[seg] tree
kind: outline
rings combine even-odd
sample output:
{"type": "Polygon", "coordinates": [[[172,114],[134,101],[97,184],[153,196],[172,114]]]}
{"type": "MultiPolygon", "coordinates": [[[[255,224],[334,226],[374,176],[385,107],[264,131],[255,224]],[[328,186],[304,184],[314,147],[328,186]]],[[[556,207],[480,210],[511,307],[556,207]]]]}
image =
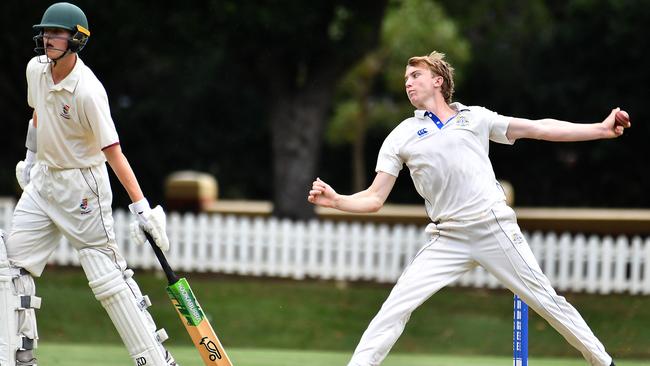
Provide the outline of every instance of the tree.
{"type": "Polygon", "coordinates": [[[650,58],[649,38],[642,31],[650,19],[650,8],[644,0],[590,0],[552,1],[536,0],[517,2],[502,0],[459,1],[443,3],[448,12],[460,22],[463,33],[472,43],[474,54],[482,56],[473,58],[466,70],[466,81],[459,90],[461,97],[471,103],[485,106],[504,114],[529,118],[551,117],[579,122],[599,122],[613,107],[620,106],[631,113],[633,127],[617,140],[559,144],[528,140],[517,141],[516,151],[507,146],[494,144],[490,152],[497,177],[513,182],[518,205],[537,206],[650,207],[650,197],[646,193],[650,178],[644,157],[650,155],[644,141],[650,130],[645,104],[648,98],[647,85],[650,75],[647,65],[650,58]],[[612,189],[621,183],[621,177],[625,177],[625,189],[612,189]]]}
{"type": "Polygon", "coordinates": [[[443,50],[453,60],[456,67],[461,67],[469,59],[469,43],[461,37],[455,23],[436,2],[428,0],[394,0],[389,6],[381,28],[381,44],[370,52],[347,73],[339,88],[339,99],[329,126],[327,136],[331,143],[352,143],[353,182],[352,187],[353,191],[360,191],[366,187],[365,143],[367,130],[375,125],[387,131],[394,126],[396,121],[404,117],[411,108],[410,104],[404,96],[403,73],[406,62],[411,56],[428,54],[433,50],[443,50]]]}
{"type": "Polygon", "coordinates": [[[322,136],[335,89],[344,72],[377,43],[380,22],[383,18],[386,1],[338,1],[297,2],[285,0],[273,2],[274,6],[261,7],[257,4],[232,3],[224,10],[231,12],[232,18],[225,17],[221,20],[231,24],[232,30],[225,41],[225,49],[238,55],[240,62],[251,67],[255,74],[254,86],[260,88],[267,94],[266,100],[260,100],[267,106],[273,159],[273,193],[274,215],[296,219],[306,219],[314,216],[314,209],[306,200],[307,192],[314,178],[322,142],[322,136]]]}
{"type": "MultiPolygon", "coordinates": [[[[409,28],[428,27],[438,30],[427,34],[421,44],[447,33],[438,27],[448,18],[420,19],[434,4],[441,4],[470,44],[473,57],[465,65],[463,56],[450,49],[458,43],[436,45],[457,67],[457,96],[468,103],[482,105],[505,114],[534,118],[549,116],[580,121],[595,121],[617,104],[632,114],[633,128],[617,141],[549,145],[534,141],[519,141],[515,150],[495,144],[490,149],[497,177],[511,180],[517,191],[517,204],[649,207],[650,197],[644,193],[650,181],[644,157],[648,155],[646,140],[650,124],[645,124],[647,92],[643,87],[650,77],[648,38],[642,30],[650,19],[650,8],[641,0],[537,0],[514,2],[505,0],[405,1],[380,2],[341,0],[308,2],[209,0],[198,2],[170,2],[157,6],[124,0],[105,2],[77,0],[88,16],[92,35],[81,55],[105,86],[123,147],[150,201],[162,203],[164,177],[178,169],[196,169],[218,177],[221,197],[243,199],[274,199],[278,214],[289,217],[310,216],[314,210],[304,199],[318,161],[321,172],[340,187],[351,175],[341,164],[349,159],[343,148],[328,144],[321,146],[325,120],[333,113],[332,98],[338,100],[334,120],[346,121],[344,129],[329,128],[335,140],[354,141],[374,153],[385,136],[385,130],[411,111],[402,93],[402,72],[406,57],[431,51],[431,47],[409,50],[404,37],[389,54],[396,63],[372,56],[373,65],[334,91],[343,74],[358,66],[377,46],[381,30],[381,44],[387,43],[387,23],[382,16],[412,3],[411,12],[395,18],[395,34],[409,34],[409,28]],[[620,186],[620,177],[626,177],[625,189],[612,193],[612,187],[620,186]],[[339,116],[365,111],[366,119],[339,116]],[[353,128],[350,121],[366,123],[353,128]],[[322,149],[328,156],[318,157],[322,149]]],[[[3,108],[3,152],[0,156],[0,196],[20,194],[14,175],[15,163],[24,156],[25,126],[31,112],[26,104],[25,64],[34,55],[31,24],[38,23],[48,3],[4,1],[0,5],[3,44],[7,50],[0,79],[0,98],[3,108]]],[[[412,189],[393,189],[392,200],[420,201],[412,189]]],[[[115,206],[127,205],[129,197],[119,188],[114,190],[115,206]]]]}

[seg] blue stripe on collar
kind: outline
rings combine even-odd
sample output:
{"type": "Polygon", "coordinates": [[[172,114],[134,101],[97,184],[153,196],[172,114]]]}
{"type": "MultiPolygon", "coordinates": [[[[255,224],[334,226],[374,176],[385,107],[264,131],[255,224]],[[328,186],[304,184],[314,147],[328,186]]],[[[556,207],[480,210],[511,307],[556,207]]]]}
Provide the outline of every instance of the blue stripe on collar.
{"type": "Polygon", "coordinates": [[[443,128],[445,124],[433,113],[429,111],[427,111],[423,114],[428,117],[429,117],[438,128],[441,129],[443,128]]]}

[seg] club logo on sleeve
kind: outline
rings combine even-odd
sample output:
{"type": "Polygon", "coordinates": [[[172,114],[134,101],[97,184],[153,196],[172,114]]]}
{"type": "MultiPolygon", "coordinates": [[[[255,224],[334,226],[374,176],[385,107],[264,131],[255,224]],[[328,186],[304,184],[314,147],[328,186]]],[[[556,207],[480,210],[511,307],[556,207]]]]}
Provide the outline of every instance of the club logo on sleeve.
{"type": "Polygon", "coordinates": [[[60,116],[66,119],[70,119],[71,117],[69,113],[71,108],[70,105],[63,103],[62,104],[62,111],[60,114],[60,116]]]}

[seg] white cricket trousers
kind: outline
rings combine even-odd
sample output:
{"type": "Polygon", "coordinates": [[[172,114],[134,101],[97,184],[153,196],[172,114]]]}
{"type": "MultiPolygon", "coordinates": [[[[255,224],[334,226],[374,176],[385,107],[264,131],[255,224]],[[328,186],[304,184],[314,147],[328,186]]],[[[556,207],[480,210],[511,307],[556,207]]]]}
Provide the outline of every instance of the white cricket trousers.
{"type": "Polygon", "coordinates": [[[364,333],[348,366],[377,366],[382,362],[403,331],[412,312],[432,295],[478,265],[482,266],[505,286],[523,299],[527,305],[550,323],[568,342],[578,350],[591,365],[609,366],[612,360],[576,309],[554,290],[538,264],[517,223],[514,211],[504,203],[499,203],[480,218],[473,221],[457,222],[444,222],[437,225],[431,223],[426,230],[432,235],[431,239],[418,253],[402,274],[381,308],[364,333]]]}
{"type": "Polygon", "coordinates": [[[7,254],[12,264],[25,269],[36,277],[40,276],[49,258],[59,245],[62,234],[66,237],[71,245],[78,250],[91,247],[104,252],[118,262],[123,261],[116,244],[113,226],[112,209],[112,193],[106,165],[102,164],[90,168],[74,169],[53,169],[37,162],[31,172],[31,179],[17,204],[14,212],[11,233],[7,241],[7,254]]]}

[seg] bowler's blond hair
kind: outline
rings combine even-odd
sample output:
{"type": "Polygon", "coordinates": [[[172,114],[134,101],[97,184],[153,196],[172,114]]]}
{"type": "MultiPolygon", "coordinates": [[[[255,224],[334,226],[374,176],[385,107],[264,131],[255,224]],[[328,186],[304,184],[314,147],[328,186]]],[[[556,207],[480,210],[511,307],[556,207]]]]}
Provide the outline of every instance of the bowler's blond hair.
{"type": "Polygon", "coordinates": [[[441,76],[443,79],[441,90],[443,96],[447,104],[451,104],[454,91],[454,80],[453,82],[454,69],[448,62],[444,60],[446,54],[434,51],[427,56],[421,56],[411,57],[408,61],[407,66],[419,66],[426,65],[431,71],[434,76],[441,76]]]}

